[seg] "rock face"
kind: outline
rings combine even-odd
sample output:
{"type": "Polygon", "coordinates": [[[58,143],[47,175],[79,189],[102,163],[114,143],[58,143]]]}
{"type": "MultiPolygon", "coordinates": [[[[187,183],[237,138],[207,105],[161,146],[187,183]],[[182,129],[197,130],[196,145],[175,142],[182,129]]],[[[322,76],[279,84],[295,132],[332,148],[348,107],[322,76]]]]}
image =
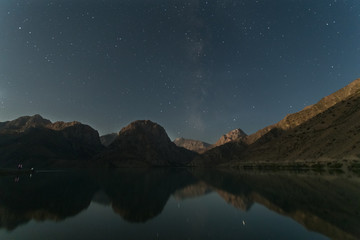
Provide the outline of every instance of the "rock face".
{"type": "Polygon", "coordinates": [[[118,135],[117,133],[110,133],[112,134],[107,134],[100,137],[100,140],[103,146],[104,145],[106,147],[107,147],[115,140],[118,135]]]}
{"type": "Polygon", "coordinates": [[[205,142],[189,139],[180,138],[176,138],[174,141],[174,143],[178,146],[198,153],[202,153],[210,149],[211,146],[212,145],[205,142]]]}
{"type": "Polygon", "coordinates": [[[116,166],[181,166],[185,165],[192,160],[196,153],[183,148],[178,147],[170,140],[163,127],[148,120],[139,121],[132,122],[132,123],[125,127],[119,132],[118,136],[110,146],[108,150],[99,157],[116,166]]]}
{"type": "Polygon", "coordinates": [[[1,157],[0,166],[7,167],[11,167],[16,166],[20,161],[26,165],[45,165],[55,163],[59,163],[60,159],[65,160],[90,158],[95,154],[101,151],[102,149],[98,132],[87,125],[82,124],[78,122],[69,122],[71,123],[57,122],[53,123],[48,120],[43,118],[38,114],[33,116],[27,116],[18,118],[18,119],[0,124],[0,153],[1,157]]]}
{"type": "Polygon", "coordinates": [[[214,147],[222,145],[231,141],[236,141],[245,139],[247,136],[247,134],[243,131],[240,129],[235,129],[224,135],[220,137],[220,138],[214,145],[214,147]]]}

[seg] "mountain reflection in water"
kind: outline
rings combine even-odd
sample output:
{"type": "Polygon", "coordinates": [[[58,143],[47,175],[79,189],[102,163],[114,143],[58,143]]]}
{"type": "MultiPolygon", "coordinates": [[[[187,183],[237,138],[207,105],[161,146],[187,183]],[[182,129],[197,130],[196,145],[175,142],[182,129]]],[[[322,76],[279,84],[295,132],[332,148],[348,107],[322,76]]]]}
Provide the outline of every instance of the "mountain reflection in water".
{"type": "MultiPolygon", "coordinates": [[[[86,211],[93,202],[105,206],[111,206],[112,210],[124,220],[132,224],[141,223],[146,224],[150,223],[160,215],[171,197],[180,202],[192,199],[200,199],[205,196],[216,194],[230,204],[235,207],[234,211],[247,212],[251,210],[255,204],[261,205],[277,214],[289,217],[302,225],[308,230],[317,232],[332,239],[360,239],[360,178],[354,175],[343,175],[303,172],[298,173],[290,172],[266,172],[200,169],[184,169],[180,168],[168,169],[159,168],[157,169],[122,169],[111,171],[75,171],[44,173],[34,174],[31,178],[26,175],[17,177],[9,176],[0,178],[0,235],[5,232],[10,235],[19,228],[28,224],[33,220],[37,222],[63,222],[76,216],[80,213],[86,211]]],[[[192,231],[200,231],[194,222],[192,231]]],[[[207,229],[210,233],[215,229],[207,229]]],[[[219,223],[217,230],[221,231],[219,223]]],[[[242,237],[233,235],[234,238],[242,237]]],[[[183,226],[177,226],[180,230],[183,226]]],[[[176,235],[171,237],[177,239],[176,235]]]]}

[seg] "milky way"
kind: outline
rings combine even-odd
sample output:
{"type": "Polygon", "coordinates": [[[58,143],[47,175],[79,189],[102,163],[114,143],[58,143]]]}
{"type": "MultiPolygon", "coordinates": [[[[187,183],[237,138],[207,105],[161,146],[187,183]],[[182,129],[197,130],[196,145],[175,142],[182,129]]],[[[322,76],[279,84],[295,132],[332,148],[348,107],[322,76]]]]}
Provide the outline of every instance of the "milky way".
{"type": "Polygon", "coordinates": [[[346,85],[360,76],[360,0],[319,0],[275,0],[224,1],[176,0],[167,1],[131,0],[66,0],[60,1],[28,0],[24,1],[2,0],[0,4],[0,121],[10,120],[20,116],[38,113],[48,119],[69,121],[76,120],[89,124],[103,133],[116,132],[133,120],[149,119],[163,125],[172,138],[180,136],[214,142],[220,135],[239,127],[249,133],[276,122],[287,114],[295,112],[346,85]]]}

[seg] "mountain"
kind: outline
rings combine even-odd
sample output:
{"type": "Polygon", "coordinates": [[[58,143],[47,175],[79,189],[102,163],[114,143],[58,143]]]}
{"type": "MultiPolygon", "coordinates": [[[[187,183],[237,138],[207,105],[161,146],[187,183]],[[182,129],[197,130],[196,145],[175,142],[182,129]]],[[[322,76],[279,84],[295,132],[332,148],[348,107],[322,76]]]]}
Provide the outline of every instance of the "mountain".
{"type": "Polygon", "coordinates": [[[100,140],[103,146],[104,145],[106,147],[107,147],[115,140],[118,135],[117,133],[110,133],[112,134],[107,134],[100,137],[100,140]]]}
{"type": "Polygon", "coordinates": [[[37,114],[33,116],[26,116],[20,117],[12,121],[8,121],[6,122],[0,123],[0,134],[8,134],[21,133],[25,131],[30,128],[39,128],[39,127],[43,128],[52,123],[48,120],[43,118],[38,114],[37,114]]]}
{"type": "Polygon", "coordinates": [[[188,164],[195,166],[218,166],[263,165],[269,163],[317,163],[327,161],[340,161],[339,166],[343,165],[346,161],[360,161],[360,113],[360,78],[336,92],[322,99],[317,103],[307,107],[300,112],[288,115],[281,121],[265,128],[249,136],[240,129],[236,129],[222,136],[215,144],[211,145],[198,141],[180,138],[172,143],[162,126],[148,120],[136,121],[125,127],[117,134],[103,136],[102,142],[107,148],[101,144],[98,132],[89,126],[78,122],[52,122],[38,115],[21,117],[12,121],[0,122],[0,167],[13,167],[22,162],[26,167],[34,165],[46,166],[51,165],[59,166],[80,163],[77,161],[69,162],[70,159],[92,159],[92,161],[83,162],[79,165],[85,166],[95,163],[104,166],[116,166],[120,167],[131,166],[184,166],[188,164]]]}
{"type": "MultiPolygon", "coordinates": [[[[73,147],[80,148],[81,148],[82,145],[86,145],[90,147],[95,147],[95,149],[99,149],[100,144],[101,146],[100,138],[98,132],[89,126],[76,121],[70,122],[65,122],[59,121],[52,124],[47,125],[47,128],[52,130],[59,131],[62,133],[65,138],[72,142],[73,147]]],[[[92,152],[91,148],[90,150],[89,148],[90,152],[92,152]]]]}
{"type": "Polygon", "coordinates": [[[360,159],[360,113],[359,109],[360,103],[360,92],[356,93],[317,115],[309,120],[295,127],[285,130],[276,128],[264,135],[248,147],[241,157],[243,161],[272,161],[319,160],[341,159],[354,160],[360,159]],[[275,129],[279,133],[274,135],[275,129]]]}
{"type": "Polygon", "coordinates": [[[19,163],[23,163],[25,167],[59,164],[64,160],[77,159],[85,159],[90,158],[95,154],[101,151],[102,149],[98,132],[89,126],[76,122],[57,122],[53,123],[48,120],[43,118],[39,115],[21,117],[12,121],[8,121],[0,124],[0,156],[1,154],[0,166],[5,167],[14,167],[19,163]]]}
{"type": "Polygon", "coordinates": [[[201,154],[215,147],[223,145],[226,143],[233,141],[244,140],[247,138],[247,134],[242,130],[240,128],[233,130],[224,135],[223,134],[215,144],[211,144],[204,142],[196,140],[180,138],[175,138],[174,142],[177,146],[182,147],[187,149],[201,154]]]}
{"type": "Polygon", "coordinates": [[[206,152],[191,164],[196,165],[212,166],[222,164],[234,166],[245,163],[253,163],[264,164],[274,162],[293,162],[298,161],[302,162],[338,160],[360,160],[360,154],[360,117],[360,78],[342,89],[322,99],[317,103],[306,108],[300,112],[288,115],[278,123],[267,127],[245,138],[239,138],[223,145],[212,149],[206,152]]]}
{"type": "Polygon", "coordinates": [[[240,141],[232,141],[227,143],[213,148],[207,151],[200,155],[196,156],[190,164],[192,166],[211,167],[215,167],[222,164],[227,163],[228,163],[233,160],[239,160],[239,156],[245,151],[248,146],[244,143],[240,141]]]}
{"type": "Polygon", "coordinates": [[[318,102],[316,104],[305,107],[302,111],[292,114],[287,115],[286,117],[279,122],[273,125],[266,127],[251,135],[247,137],[246,142],[249,144],[253,143],[264,135],[268,132],[275,128],[283,130],[291,129],[300,125],[304,123],[319,114],[352,96],[360,91],[360,79],[357,79],[348,85],[332,94],[323,98],[318,102]]]}
{"type": "Polygon", "coordinates": [[[245,132],[238,128],[238,129],[233,130],[226,134],[220,137],[220,139],[214,144],[214,148],[216,146],[219,146],[232,141],[237,140],[241,140],[246,139],[247,135],[245,132]]]}
{"type": "Polygon", "coordinates": [[[236,129],[221,137],[215,145],[215,146],[219,146],[231,141],[238,141],[240,140],[246,142],[247,144],[251,144],[255,142],[260,138],[269,132],[274,129],[284,130],[288,130],[296,127],[302,124],[333,106],[348,98],[357,93],[360,89],[360,79],[357,79],[345,87],[328,96],[325,97],[315,104],[306,107],[302,110],[296,113],[290,114],[283,119],[277,123],[266,127],[260,130],[255,133],[248,136],[240,129],[236,129]]]}
{"type": "Polygon", "coordinates": [[[208,150],[211,146],[211,144],[204,142],[196,140],[180,138],[176,138],[173,142],[178,146],[198,153],[202,153],[208,150]]]}
{"type": "Polygon", "coordinates": [[[129,124],[121,130],[116,138],[106,151],[99,156],[99,158],[116,166],[183,166],[190,162],[196,155],[196,153],[180,147],[178,147],[170,140],[163,127],[149,120],[139,120],[129,124]]]}

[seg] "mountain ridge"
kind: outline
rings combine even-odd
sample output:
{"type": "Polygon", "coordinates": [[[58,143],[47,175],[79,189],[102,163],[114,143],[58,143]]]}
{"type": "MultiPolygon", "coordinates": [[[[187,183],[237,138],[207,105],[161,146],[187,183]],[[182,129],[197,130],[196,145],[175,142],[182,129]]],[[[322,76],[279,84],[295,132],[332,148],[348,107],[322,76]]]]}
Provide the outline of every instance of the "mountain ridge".
{"type": "Polygon", "coordinates": [[[359,78],[343,88],[296,113],[290,114],[277,123],[266,127],[249,136],[240,129],[235,129],[224,135],[213,145],[194,140],[180,138],[172,142],[163,127],[149,120],[141,120],[135,121],[122,128],[120,132],[112,135],[107,147],[102,144],[98,132],[89,126],[76,121],[70,122],[52,122],[37,114],[33,116],[23,116],[11,121],[0,122],[0,154],[2,158],[0,165],[7,165],[11,159],[41,158],[52,159],[60,159],[84,157],[90,159],[89,164],[93,162],[107,166],[119,167],[130,166],[185,166],[191,162],[190,166],[236,166],[244,162],[252,162],[257,163],[295,161],[342,159],[359,160],[360,156],[360,113],[360,80],[359,78]],[[196,151],[202,154],[197,155],[196,151]]]}
{"type": "Polygon", "coordinates": [[[35,165],[51,165],[59,163],[66,159],[71,166],[75,163],[68,160],[71,159],[85,159],[90,157],[102,150],[98,132],[89,126],[76,121],[67,123],[63,122],[57,122],[53,123],[49,120],[45,119],[37,113],[36,115],[20,117],[12,121],[8,121],[0,124],[0,153],[1,157],[0,166],[6,167],[15,166],[19,163],[24,163],[24,167],[35,165]]]}
{"type": "Polygon", "coordinates": [[[341,101],[346,99],[352,95],[360,91],[360,78],[350,83],[346,86],[340,89],[329,95],[324,97],[314,104],[307,106],[302,110],[298,112],[286,115],[284,118],[277,123],[267,126],[248,136],[245,141],[248,144],[252,144],[272,129],[277,128],[284,130],[295,127],[314,117],[324,111],[328,109],[341,101]]]}
{"type": "MultiPolygon", "coordinates": [[[[245,141],[241,139],[230,142],[206,152],[192,162],[193,165],[210,166],[216,165],[233,166],[238,166],[245,163],[252,165],[265,165],[268,163],[301,162],[303,163],[311,161],[315,162],[324,161],[326,162],[336,160],[360,160],[360,124],[358,120],[360,117],[359,105],[360,107],[360,78],[352,83],[336,92],[322,99],[317,103],[306,108],[302,111],[289,115],[278,123],[267,127],[248,137],[245,141]]],[[[339,166],[344,164],[339,162],[339,166]]]]}
{"type": "Polygon", "coordinates": [[[208,150],[212,145],[208,143],[197,140],[190,139],[186,139],[181,137],[180,138],[176,138],[173,142],[178,146],[198,153],[202,153],[208,150]]]}

